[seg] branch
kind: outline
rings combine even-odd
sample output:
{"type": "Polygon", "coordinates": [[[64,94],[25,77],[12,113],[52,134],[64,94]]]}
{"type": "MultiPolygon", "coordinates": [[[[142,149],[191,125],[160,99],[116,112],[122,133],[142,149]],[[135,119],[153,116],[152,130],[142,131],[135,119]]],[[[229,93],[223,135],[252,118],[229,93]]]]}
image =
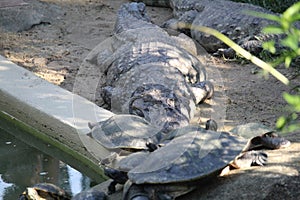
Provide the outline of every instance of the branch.
{"type": "Polygon", "coordinates": [[[260,59],[244,49],[237,44],[229,38],[223,34],[216,30],[208,27],[202,26],[197,26],[197,27],[185,24],[186,23],[179,22],[178,26],[182,28],[187,28],[196,30],[207,34],[212,35],[222,41],[234,50],[245,58],[264,70],[268,72],[284,84],[287,85],[289,84],[289,80],[282,74],[269,64],[260,59]]]}

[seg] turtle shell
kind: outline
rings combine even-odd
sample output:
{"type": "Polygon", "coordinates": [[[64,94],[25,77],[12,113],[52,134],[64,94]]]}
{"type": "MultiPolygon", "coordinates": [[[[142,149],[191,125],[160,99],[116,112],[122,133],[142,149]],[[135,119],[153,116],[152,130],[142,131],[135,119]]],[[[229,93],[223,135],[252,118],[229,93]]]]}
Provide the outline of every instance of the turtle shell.
{"type": "Polygon", "coordinates": [[[265,146],[263,143],[262,139],[262,135],[271,131],[272,131],[272,129],[260,123],[246,123],[248,124],[239,125],[234,128],[231,130],[229,131],[233,134],[248,139],[248,141],[246,145],[244,147],[243,151],[248,151],[250,150],[263,148],[265,146]]]}
{"type": "Polygon", "coordinates": [[[272,129],[260,123],[246,123],[248,124],[239,125],[234,128],[231,130],[229,131],[232,133],[248,139],[252,139],[252,138],[263,134],[268,132],[272,131],[272,129]]]}
{"type": "Polygon", "coordinates": [[[74,200],[105,200],[107,199],[107,195],[102,191],[100,191],[96,189],[90,189],[85,191],[84,191],[77,194],[71,199],[74,200]]]}
{"type": "Polygon", "coordinates": [[[254,149],[259,149],[263,148],[272,149],[276,149],[288,147],[291,144],[290,141],[284,138],[279,136],[280,135],[276,134],[274,130],[260,123],[249,123],[244,125],[240,125],[236,127],[230,131],[232,133],[248,139],[249,139],[249,141],[244,150],[246,151],[254,149]]]}
{"type": "Polygon", "coordinates": [[[20,198],[21,199],[49,199],[66,200],[70,200],[71,198],[71,196],[62,189],[55,185],[50,183],[39,183],[32,186],[33,187],[28,187],[23,193],[20,198]]]}
{"type": "Polygon", "coordinates": [[[132,115],[126,115],[115,115],[107,120],[100,123],[92,128],[91,134],[93,138],[97,140],[100,144],[109,149],[121,148],[124,149],[149,149],[146,145],[148,143],[152,143],[157,144],[161,138],[161,134],[159,129],[152,126],[149,122],[142,118],[138,116],[132,115]]]}
{"type": "Polygon", "coordinates": [[[176,131],[182,131],[186,134],[178,134],[180,136],[173,139],[163,147],[149,154],[145,160],[128,172],[128,177],[133,183],[140,184],[150,183],[153,184],[158,183],[162,184],[171,183],[191,181],[200,179],[212,175],[216,174],[216,172],[221,170],[240,153],[247,142],[247,140],[241,137],[231,135],[230,133],[209,131],[195,126],[188,126],[176,131]]]}

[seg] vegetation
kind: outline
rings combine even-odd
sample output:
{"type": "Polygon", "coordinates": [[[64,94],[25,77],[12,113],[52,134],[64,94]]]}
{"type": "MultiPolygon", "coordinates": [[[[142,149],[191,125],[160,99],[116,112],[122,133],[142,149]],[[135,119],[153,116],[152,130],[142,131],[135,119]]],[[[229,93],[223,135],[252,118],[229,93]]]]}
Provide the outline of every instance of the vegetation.
{"type": "Polygon", "coordinates": [[[237,2],[248,3],[256,5],[258,5],[272,11],[277,13],[281,13],[284,12],[284,11],[295,3],[299,1],[297,0],[231,0],[237,2]]]}
{"type": "MultiPolygon", "coordinates": [[[[280,45],[284,47],[285,51],[284,50],[276,60],[272,63],[274,67],[279,64],[284,63],[286,67],[290,67],[292,61],[296,58],[300,56],[300,49],[299,45],[300,39],[300,31],[295,25],[296,22],[300,20],[300,1],[287,9],[283,14],[279,16],[267,14],[259,14],[259,16],[275,21],[278,25],[272,25],[265,27],[263,31],[270,34],[282,34],[286,36],[280,40],[280,45]]],[[[282,93],[284,98],[288,104],[289,114],[288,116],[282,116],[278,119],[276,124],[277,128],[285,132],[294,131],[300,128],[299,118],[300,108],[300,90],[296,86],[295,90],[296,94],[290,94],[286,92],[282,93]]],[[[271,41],[267,42],[263,45],[264,48],[272,53],[276,53],[275,42],[271,41]]]]}
{"type": "MultiPolygon", "coordinates": [[[[276,22],[277,25],[271,25],[264,28],[263,31],[268,34],[281,34],[285,37],[279,40],[280,45],[284,50],[279,52],[279,56],[275,58],[272,63],[267,63],[253,55],[248,52],[235,43],[226,36],[218,31],[204,26],[192,27],[197,30],[214,36],[222,41],[229,46],[234,50],[240,55],[249,60],[253,63],[260,67],[266,72],[271,74],[279,80],[284,84],[289,85],[289,80],[274,68],[278,65],[284,63],[286,67],[290,67],[292,61],[300,56],[300,49],[299,45],[300,39],[300,31],[295,25],[296,22],[300,20],[300,1],[290,7],[280,15],[276,15],[261,13],[251,13],[256,15],[276,22]]],[[[300,129],[299,115],[300,113],[300,86],[296,88],[296,94],[290,94],[286,92],[283,93],[283,96],[286,101],[288,105],[289,114],[287,116],[283,116],[279,117],[276,124],[277,128],[285,132],[293,131],[299,129],[300,129]]],[[[264,49],[275,55],[277,50],[276,48],[275,41],[264,42],[263,47],[264,49]]],[[[184,27],[187,27],[186,23],[181,25],[184,27]]],[[[283,1],[277,1],[276,2],[281,2],[283,5],[283,1]]],[[[267,2],[273,2],[272,0],[267,2]]]]}

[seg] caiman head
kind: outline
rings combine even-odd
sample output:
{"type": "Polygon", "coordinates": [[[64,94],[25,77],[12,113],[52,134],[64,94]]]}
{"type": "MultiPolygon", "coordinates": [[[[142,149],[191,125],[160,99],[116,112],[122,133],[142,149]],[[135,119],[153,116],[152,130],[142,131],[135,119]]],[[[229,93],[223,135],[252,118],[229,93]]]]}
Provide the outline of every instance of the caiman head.
{"type": "Polygon", "coordinates": [[[132,114],[137,115],[144,118],[148,121],[153,125],[160,128],[162,132],[167,133],[172,130],[181,127],[185,126],[189,124],[189,115],[183,105],[180,98],[171,90],[160,84],[145,84],[137,88],[133,93],[130,100],[129,105],[129,113],[132,114]]]}

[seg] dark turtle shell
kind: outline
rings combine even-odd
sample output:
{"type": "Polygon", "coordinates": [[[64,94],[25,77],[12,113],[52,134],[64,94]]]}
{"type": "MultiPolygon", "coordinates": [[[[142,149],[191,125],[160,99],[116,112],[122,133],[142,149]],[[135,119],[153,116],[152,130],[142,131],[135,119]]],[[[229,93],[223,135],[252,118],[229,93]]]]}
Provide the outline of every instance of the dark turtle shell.
{"type": "Polygon", "coordinates": [[[77,194],[71,199],[74,200],[105,200],[107,199],[107,195],[102,191],[101,191],[94,189],[90,189],[85,191],[84,191],[77,194]]]}
{"type": "Polygon", "coordinates": [[[92,128],[91,134],[93,138],[97,140],[100,144],[109,149],[121,148],[124,149],[149,149],[146,145],[148,143],[152,143],[157,144],[160,139],[161,135],[159,129],[152,126],[144,119],[138,116],[132,115],[126,115],[115,115],[105,121],[101,122],[97,125],[92,128]]]}
{"type": "MultiPolygon", "coordinates": [[[[146,159],[136,166],[129,170],[128,177],[134,184],[142,184],[149,183],[153,184],[158,183],[162,184],[169,183],[183,182],[197,180],[216,173],[218,171],[222,170],[231,161],[240,154],[243,147],[247,144],[247,140],[241,137],[231,135],[230,133],[209,131],[195,126],[190,126],[177,130],[186,133],[177,135],[181,135],[173,139],[163,147],[149,154],[146,159]]],[[[122,163],[126,163],[126,160],[122,160],[122,163]]],[[[131,155],[131,160],[133,155],[131,155]]]]}
{"type": "Polygon", "coordinates": [[[26,189],[22,194],[19,199],[20,200],[42,199],[57,200],[71,200],[71,196],[62,189],[59,187],[53,184],[49,183],[40,183],[36,184],[31,187],[26,188],[26,189]]]}

